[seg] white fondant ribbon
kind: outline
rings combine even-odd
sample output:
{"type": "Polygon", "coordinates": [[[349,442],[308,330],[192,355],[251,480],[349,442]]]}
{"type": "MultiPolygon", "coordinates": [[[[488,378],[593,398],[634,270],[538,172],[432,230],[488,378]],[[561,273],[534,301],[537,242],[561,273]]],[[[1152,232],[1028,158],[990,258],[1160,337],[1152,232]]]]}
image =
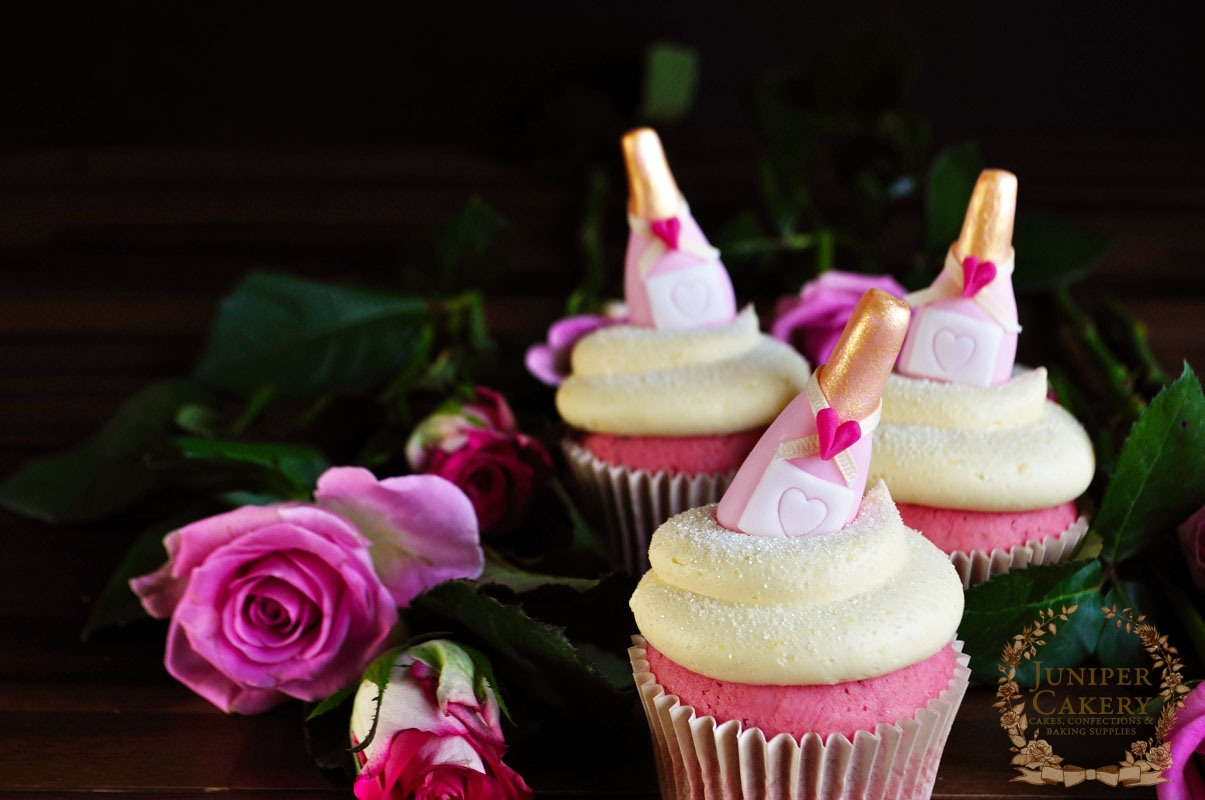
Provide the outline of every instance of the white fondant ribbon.
{"type": "MultiPolygon", "coordinates": [[[[780,442],[775,454],[776,460],[787,460],[817,455],[820,451],[818,434],[780,442]]],[[[857,467],[848,447],[835,455],[833,459],[847,486],[852,486],[858,475],[857,467]]],[[[804,389],[814,417],[823,409],[831,407],[820,387],[815,372],[804,389]]],[[[881,400],[873,412],[863,420],[859,420],[860,438],[871,434],[877,426],[881,417],[882,405],[881,400]]]]}
{"type": "MultiPolygon", "coordinates": [[[[955,258],[952,247],[948,252],[942,274],[948,278],[947,282],[935,282],[931,287],[907,294],[904,299],[911,307],[915,308],[949,298],[961,297],[964,284],[964,274],[961,263],[955,258]]],[[[1006,332],[1017,333],[1022,329],[988,289],[998,281],[1010,279],[1015,267],[1015,252],[1010,250],[1008,258],[1001,263],[996,264],[997,274],[991,282],[983,286],[971,299],[993,318],[1006,332]]]]}
{"type": "MultiPolygon", "coordinates": [[[[628,219],[631,229],[636,233],[649,239],[650,243],[640,258],[637,267],[641,277],[646,277],[654,265],[668,250],[668,246],[660,237],[653,233],[648,222],[629,214],[628,219]]],[[[705,242],[693,241],[686,237],[686,225],[681,221],[689,215],[689,206],[684,200],[681,208],[673,218],[678,219],[681,227],[677,249],[703,262],[719,259],[720,251],[705,242]]]]}

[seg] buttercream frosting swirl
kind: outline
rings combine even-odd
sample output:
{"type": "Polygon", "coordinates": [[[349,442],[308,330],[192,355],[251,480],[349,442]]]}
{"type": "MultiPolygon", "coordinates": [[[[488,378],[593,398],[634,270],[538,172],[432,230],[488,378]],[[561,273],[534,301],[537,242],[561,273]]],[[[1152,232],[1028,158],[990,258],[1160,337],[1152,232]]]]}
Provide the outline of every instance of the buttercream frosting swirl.
{"type": "Polygon", "coordinates": [[[876,431],[869,480],[885,479],[897,501],[936,507],[995,512],[1033,510],[1058,505],[1077,498],[1086,490],[1094,475],[1095,463],[1091,442],[1081,425],[1066,410],[1046,399],[1046,369],[1037,367],[996,386],[979,387],[892,375],[883,394],[882,422],[876,431]]]}
{"type": "Polygon", "coordinates": [[[556,403],[562,418],[577,428],[600,433],[631,436],[689,436],[733,433],[767,425],[804,387],[810,373],[808,362],[789,346],[759,332],[757,314],[748,306],[731,323],[707,328],[667,330],[625,325],[603,328],[578,341],[571,356],[572,373],[557,390],[556,403]]]}
{"type": "Polygon", "coordinates": [[[771,685],[830,684],[879,676],[922,661],[950,642],[962,617],[963,588],[947,556],[917,532],[905,527],[886,487],[880,482],[865,496],[857,518],[838,533],[780,539],[727,531],[714,520],[715,505],[693,509],[671,518],[655,532],[648,552],[652,568],[641,580],[630,602],[640,633],[670,659],[691,670],[719,680],[771,685]]]}

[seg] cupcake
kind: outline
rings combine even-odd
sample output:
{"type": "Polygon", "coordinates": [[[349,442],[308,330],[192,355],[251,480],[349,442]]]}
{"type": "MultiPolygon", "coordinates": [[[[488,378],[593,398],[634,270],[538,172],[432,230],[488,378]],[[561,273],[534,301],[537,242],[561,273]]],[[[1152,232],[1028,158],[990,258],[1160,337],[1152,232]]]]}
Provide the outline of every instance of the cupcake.
{"type": "Polygon", "coordinates": [[[883,292],[871,290],[859,304],[832,357],[763,435],[719,503],[680,513],[656,529],[650,548],[651,568],[632,595],[631,606],[640,632],[630,653],[636,683],[650,725],[663,797],[873,798],[930,796],[945,741],[968,681],[967,660],[954,636],[964,607],[960,582],[947,557],[922,535],[904,526],[885,485],[879,482],[862,498],[880,395],[907,327],[907,305],[883,292]]]}
{"type": "Polygon", "coordinates": [[[1011,278],[1015,258],[1011,242],[1017,190],[1016,176],[1001,170],[986,170],[978,178],[959,238],[950,248],[944,269],[930,288],[906,296],[914,311],[897,370],[884,391],[882,423],[876,432],[870,479],[885,479],[906,525],[920,530],[950,556],[968,588],[1012,568],[1053,563],[1070,557],[1088,529],[1076,501],[1092,480],[1095,464],[1091,442],[1081,425],[1059,405],[1047,399],[1046,369],[1017,370],[1014,364],[1019,328],[1011,278]]]}
{"type": "Polygon", "coordinates": [[[605,518],[615,559],[634,575],[646,570],[648,538],[655,527],[674,513],[719,499],[735,471],[771,421],[802,389],[809,373],[807,362],[788,346],[760,332],[757,315],[750,306],[738,312],[730,280],[718,255],[694,220],[669,169],[656,132],[646,128],[629,132],[622,140],[630,187],[629,213],[630,237],[626,255],[625,292],[629,323],[599,329],[578,341],[571,354],[571,373],[556,392],[557,411],[572,429],[563,446],[579,487],[605,518]]]}

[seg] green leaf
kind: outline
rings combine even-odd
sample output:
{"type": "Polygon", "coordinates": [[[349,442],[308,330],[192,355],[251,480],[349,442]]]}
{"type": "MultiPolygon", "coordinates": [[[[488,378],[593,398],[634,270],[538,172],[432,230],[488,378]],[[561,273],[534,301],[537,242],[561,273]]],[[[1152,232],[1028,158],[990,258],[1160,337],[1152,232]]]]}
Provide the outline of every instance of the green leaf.
{"type": "Polygon", "coordinates": [[[320,703],[306,716],[305,721],[307,723],[325,714],[338,708],[354,695],[359,686],[348,686],[338,690],[320,703]]]}
{"type": "Polygon", "coordinates": [[[653,124],[667,124],[679,121],[690,111],[694,101],[698,83],[699,61],[698,52],[691,48],[671,43],[657,43],[650,46],[646,53],[644,83],[644,94],[641,110],[642,118],[653,124]]]}
{"type": "Polygon", "coordinates": [[[573,530],[572,550],[585,553],[605,560],[608,556],[606,547],[602,540],[581,514],[572,497],[559,479],[553,478],[548,484],[563,507],[571,522],[573,530]]]}
{"type": "Polygon", "coordinates": [[[474,265],[481,265],[500,235],[512,230],[508,222],[478,197],[473,197],[445,227],[440,237],[437,248],[437,257],[441,268],[438,285],[442,293],[450,292],[470,281],[463,280],[463,274],[474,265]]]}
{"type": "Polygon", "coordinates": [[[375,686],[378,692],[374,700],[375,707],[371,727],[363,741],[349,750],[353,753],[360,752],[368,747],[375,737],[378,726],[381,702],[393,671],[394,664],[404,648],[398,647],[386,651],[373,660],[365,670],[361,678],[361,683],[369,683],[375,686]]]}
{"type": "MultiPolygon", "coordinates": [[[[468,642],[488,655],[497,673],[509,686],[545,707],[573,716],[607,715],[616,712],[616,692],[621,688],[613,674],[604,676],[576,650],[562,631],[531,618],[518,606],[506,605],[480,594],[467,581],[447,581],[414,599],[410,611],[412,618],[430,627],[452,629],[458,640],[468,642]]],[[[630,673],[621,685],[624,689],[630,684],[630,673]]]]}
{"type": "Polygon", "coordinates": [[[599,585],[599,579],[591,579],[546,575],[526,571],[499,559],[494,553],[489,552],[481,577],[475,580],[480,585],[500,586],[518,594],[549,586],[558,586],[570,588],[580,592],[589,590],[599,585]]]}
{"type": "MultiPolygon", "coordinates": [[[[965,592],[966,605],[959,632],[971,657],[971,669],[976,679],[994,682],[999,674],[997,667],[1001,651],[1025,626],[1033,623],[1039,611],[1051,607],[1057,610],[1064,606],[1080,605],[1079,610],[1066,622],[1060,622],[1059,632],[1040,649],[1041,660],[1073,667],[1095,650],[1104,618],[1091,610],[1100,605],[1101,568],[1097,560],[1031,567],[1003,574],[965,592]]],[[[1019,674],[1018,680],[1031,681],[1033,676],[1019,674]]]]}
{"type": "Polygon", "coordinates": [[[166,562],[167,555],[163,545],[164,536],[186,522],[174,520],[146,529],[135,541],[109,579],[92,607],[80,638],[86,640],[102,629],[124,626],[133,622],[150,619],[128,584],[131,578],[153,572],[166,562]]]}
{"type": "Polygon", "coordinates": [[[89,441],[74,449],[30,461],[0,484],[0,505],[16,513],[51,523],[76,523],[100,520],[126,509],[149,492],[155,484],[155,474],[143,464],[144,455],[157,446],[183,406],[205,400],[205,393],[190,381],[168,380],[151,384],[124,402],[113,417],[89,441]]]}
{"type": "Polygon", "coordinates": [[[1134,426],[1122,449],[1113,478],[1106,490],[1093,526],[1102,536],[1105,563],[1115,564],[1138,554],[1159,536],[1165,536],[1180,522],[1205,503],[1205,401],[1199,380],[1186,363],[1181,377],[1156,396],[1134,426]]]}
{"type": "Polygon", "coordinates": [[[207,385],[252,397],[266,386],[274,386],[280,398],[300,402],[313,401],[325,395],[366,391],[390,373],[404,368],[416,357],[417,345],[430,335],[433,318],[425,300],[333,286],[281,275],[254,273],[243,280],[223,302],[208,346],[197,368],[196,377],[207,385]]]}
{"type": "Polygon", "coordinates": [[[1014,229],[1014,245],[1017,255],[1013,284],[1018,293],[1042,291],[1065,286],[1081,278],[1100,262],[1108,248],[1108,240],[1098,233],[1084,226],[1046,214],[1017,213],[1014,229]]]}
{"type": "Polygon", "coordinates": [[[298,494],[304,497],[311,493],[319,476],[329,468],[330,464],[318,449],[308,444],[253,443],[185,437],[174,441],[187,458],[250,464],[278,473],[291,484],[298,494]]]}
{"type": "Polygon", "coordinates": [[[929,173],[925,196],[926,214],[926,248],[931,252],[944,252],[959,236],[966,210],[979,174],[983,168],[983,159],[978,147],[973,141],[942,150],[935,158],[929,173]]]}

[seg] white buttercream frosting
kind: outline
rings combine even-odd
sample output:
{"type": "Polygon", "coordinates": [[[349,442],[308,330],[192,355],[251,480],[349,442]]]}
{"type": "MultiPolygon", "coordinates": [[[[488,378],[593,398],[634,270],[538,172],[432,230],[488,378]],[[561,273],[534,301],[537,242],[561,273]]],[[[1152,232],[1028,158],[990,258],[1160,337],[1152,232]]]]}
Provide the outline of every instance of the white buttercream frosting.
{"type": "Polygon", "coordinates": [[[733,433],[767,425],[804,387],[811,371],[805,359],[786,344],[760,333],[756,313],[748,306],[728,325],[686,330],[664,330],[626,325],[600,329],[576,343],[571,360],[572,373],[557,391],[556,402],[562,418],[575,427],[595,432],[631,436],[689,436],[733,433]]]}
{"type": "Polygon", "coordinates": [[[1090,484],[1096,467],[1091,442],[1083,428],[1067,411],[1046,399],[1046,370],[1041,368],[1022,373],[998,386],[978,387],[891,375],[884,393],[882,421],[875,433],[869,480],[885,479],[897,501],[936,507],[995,512],[1034,510],[1059,505],[1079,497],[1090,484]]]}
{"type": "Polygon", "coordinates": [[[656,531],[648,552],[652,568],[641,580],[630,602],[640,633],[666,656],[690,670],[720,680],[769,685],[830,684],[879,676],[924,660],[949,642],[961,619],[963,603],[962,585],[947,556],[920,534],[904,526],[885,486],[879,483],[865,497],[855,520],[838,533],[790,538],[751,536],[725,529],[715,521],[713,504],[673,516],[656,531]]]}

